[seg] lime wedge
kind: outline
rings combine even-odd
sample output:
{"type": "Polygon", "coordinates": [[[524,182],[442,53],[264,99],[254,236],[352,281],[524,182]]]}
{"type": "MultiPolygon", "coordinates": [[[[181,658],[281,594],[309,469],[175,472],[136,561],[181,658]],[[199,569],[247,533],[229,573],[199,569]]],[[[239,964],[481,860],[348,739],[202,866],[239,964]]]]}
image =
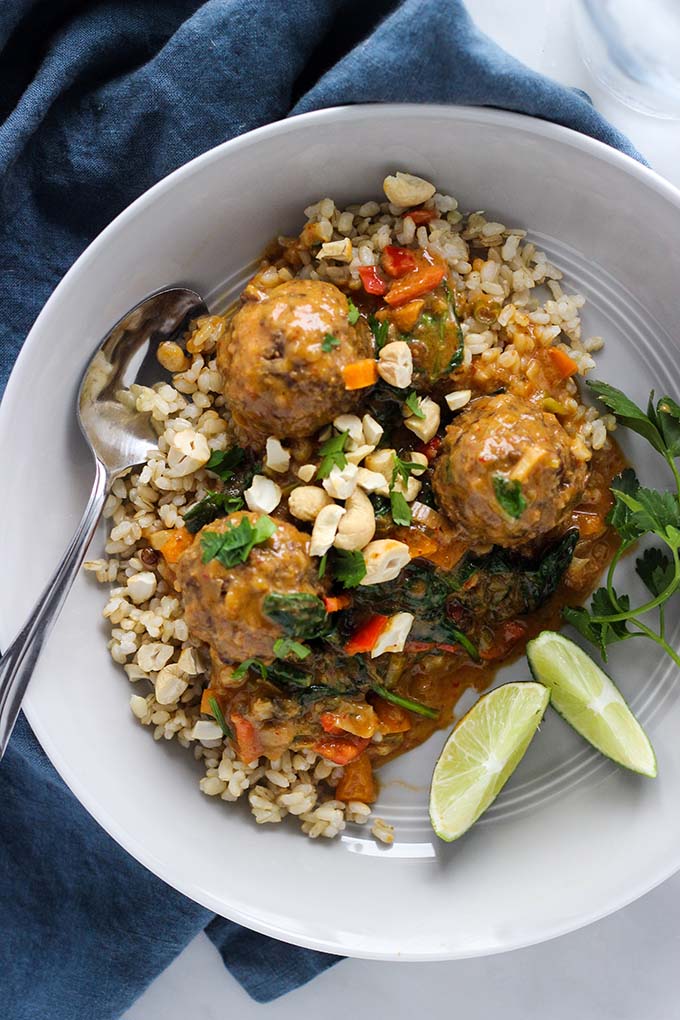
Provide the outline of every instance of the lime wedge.
{"type": "Polygon", "coordinates": [[[453,841],[466,832],[494,800],[519,763],[540,723],[549,700],[549,692],[542,684],[533,682],[512,682],[496,688],[478,700],[452,731],[435,766],[430,793],[430,817],[435,833],[444,841],[453,841]]]}
{"type": "Polygon", "coordinates": [[[533,678],[549,687],[551,704],[575,730],[603,754],[624,767],[648,777],[657,776],[657,763],[650,741],[612,680],[578,645],[556,632],[544,631],[527,644],[526,651],[533,678]]]}

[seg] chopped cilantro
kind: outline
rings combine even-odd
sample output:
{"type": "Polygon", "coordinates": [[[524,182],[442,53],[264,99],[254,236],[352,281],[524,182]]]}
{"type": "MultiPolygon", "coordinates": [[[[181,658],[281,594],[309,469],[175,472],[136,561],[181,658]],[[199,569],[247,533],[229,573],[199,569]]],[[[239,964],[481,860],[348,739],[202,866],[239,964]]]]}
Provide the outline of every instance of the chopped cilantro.
{"type": "Polygon", "coordinates": [[[260,516],[253,527],[248,517],[243,517],[238,524],[230,524],[224,532],[205,532],[201,537],[202,562],[207,563],[216,558],[226,568],[246,562],[254,546],[268,540],[276,530],[276,524],[269,516],[260,516]]]}
{"type": "Polygon", "coordinates": [[[493,487],[497,502],[508,516],[515,519],[519,518],[527,507],[527,503],[522,493],[522,488],[519,480],[511,481],[501,474],[496,474],[493,478],[493,487]]]}
{"type": "Polygon", "coordinates": [[[365,561],[361,552],[357,550],[352,551],[334,550],[333,555],[333,577],[346,588],[352,588],[357,587],[366,575],[367,571],[365,561]]]}
{"type": "Polygon", "coordinates": [[[360,315],[359,310],[350,298],[348,298],[348,314],[347,316],[349,324],[354,325],[358,320],[360,315]]]}
{"type": "Polygon", "coordinates": [[[205,467],[216,474],[225,482],[234,476],[235,470],[243,461],[245,456],[245,451],[241,448],[236,446],[224,451],[213,451],[205,467]]]}
{"type": "Polygon", "coordinates": [[[380,351],[387,341],[388,336],[389,324],[388,320],[379,321],[372,313],[368,318],[368,322],[374,339],[376,350],[380,351]]]}
{"type": "Polygon", "coordinates": [[[425,419],[425,413],[422,411],[420,398],[416,392],[412,391],[407,398],[405,402],[407,408],[408,408],[412,415],[421,420],[425,419]]]}
{"type": "Polygon", "coordinates": [[[251,670],[258,672],[263,679],[267,679],[267,667],[261,661],[256,658],[248,658],[241,663],[233,672],[233,678],[238,680],[243,678],[248,671],[251,670]]]}
{"type": "Polygon", "coordinates": [[[316,474],[316,479],[323,479],[328,477],[333,467],[336,466],[342,470],[347,464],[347,459],[344,453],[345,447],[350,433],[346,431],[332,436],[320,446],[320,452],[322,460],[316,474]]]}
{"type": "Polygon", "coordinates": [[[330,353],[335,348],[340,346],[340,341],[336,337],[329,333],[326,333],[322,341],[321,348],[323,352],[330,353]]]}
{"type": "Polygon", "coordinates": [[[410,526],[412,517],[411,510],[403,494],[393,490],[390,493],[391,510],[393,522],[397,525],[406,526],[410,526]]]}
{"type": "Polygon", "coordinates": [[[204,526],[218,518],[229,514],[243,508],[244,504],[243,499],[239,496],[234,496],[211,490],[204,498],[184,513],[184,523],[190,533],[195,534],[204,526]]]}

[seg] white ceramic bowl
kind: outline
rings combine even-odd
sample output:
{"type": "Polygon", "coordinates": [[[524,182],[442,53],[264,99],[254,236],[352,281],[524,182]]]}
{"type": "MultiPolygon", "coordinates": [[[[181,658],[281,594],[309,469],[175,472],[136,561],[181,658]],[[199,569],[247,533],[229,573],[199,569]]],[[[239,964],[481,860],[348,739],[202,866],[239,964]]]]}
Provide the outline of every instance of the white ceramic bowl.
{"type": "MultiPolygon", "coordinates": [[[[384,788],[375,812],[396,825],[396,841],[389,849],[352,827],[332,844],[313,843],[289,825],[258,828],[247,811],[200,795],[192,756],[166,743],[157,744],[130,716],[128,680],[108,658],[101,612],[105,596],[90,578],[80,577],[36,672],[25,704],[29,720],[59,772],[93,816],[141,862],[190,897],[250,927],[299,944],[357,956],[427,960],[491,953],[554,937],[624,905],[675,871],[680,864],[680,710],[672,672],[651,646],[628,643],[612,653],[611,668],[650,732],[659,757],[659,778],[653,782],[624,773],[592,752],[552,714],[507,789],[472,833],[450,847],[435,840],[427,823],[427,785],[444,733],[383,770],[384,788]]],[[[251,262],[272,235],[299,230],[304,206],[327,194],[341,203],[377,196],[384,173],[403,167],[431,179],[466,210],[483,209],[496,220],[525,227],[565,272],[567,283],[587,295],[586,332],[603,334],[608,341],[597,372],[644,402],[651,387],[680,394],[677,298],[680,269],[680,193],[649,170],[598,142],[542,121],[490,110],[418,106],[355,107],[314,113],[266,127],[208,152],[154,187],[113,222],[73,266],[40,314],[15,368],[0,413],[2,500],[0,508],[0,640],[6,645],[45,582],[80,515],[93,470],[74,420],[74,398],[81,369],[95,344],[116,319],[150,291],[170,283],[194,286],[218,309],[237,291],[251,262]]],[[[650,481],[662,480],[645,448],[624,444],[650,481]]],[[[500,679],[525,677],[521,662],[500,679]]]]}

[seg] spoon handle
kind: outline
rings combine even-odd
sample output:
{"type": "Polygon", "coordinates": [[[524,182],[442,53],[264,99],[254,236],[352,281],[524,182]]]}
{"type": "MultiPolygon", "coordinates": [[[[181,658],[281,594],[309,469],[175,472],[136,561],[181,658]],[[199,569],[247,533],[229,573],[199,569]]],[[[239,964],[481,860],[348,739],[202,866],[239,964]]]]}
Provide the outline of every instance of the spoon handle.
{"type": "Polygon", "coordinates": [[[92,491],[81,521],[61,561],[30,616],[20,632],[0,660],[0,759],[3,756],[17,718],[28,683],[42,648],[60,611],[83,561],[87,549],[100,517],[108,491],[109,479],[106,470],[100,461],[96,460],[96,475],[92,491]]]}

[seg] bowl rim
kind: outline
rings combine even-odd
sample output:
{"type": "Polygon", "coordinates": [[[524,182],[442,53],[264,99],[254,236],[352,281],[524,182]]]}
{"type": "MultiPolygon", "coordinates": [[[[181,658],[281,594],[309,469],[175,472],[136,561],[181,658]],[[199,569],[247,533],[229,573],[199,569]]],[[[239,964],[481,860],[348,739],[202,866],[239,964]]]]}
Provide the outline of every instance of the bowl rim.
{"type": "MultiPolygon", "coordinates": [[[[368,119],[398,118],[418,108],[422,115],[508,127],[582,151],[618,168],[680,209],[680,190],[649,167],[608,144],[560,124],[523,114],[489,107],[448,104],[382,104],[374,103],[336,106],[300,114],[262,126],[221,143],[175,169],[135,199],[108,224],[83,251],[56,286],[31,327],[13,367],[0,404],[0,436],[10,424],[12,407],[22,389],[36,327],[48,319],[64,288],[97,257],[99,251],[143,209],[162,194],[211,163],[277,135],[329,121],[350,121],[357,117],[368,119]]],[[[401,953],[361,947],[350,954],[359,958],[427,962],[491,955],[540,943],[584,927],[632,903],[680,870],[680,856],[677,861],[631,886],[608,906],[537,929],[530,938],[518,938],[504,945],[474,944],[461,951],[446,950],[401,953]]],[[[23,708],[34,733],[57,772],[95,821],[121,846],[160,879],[167,882],[164,864],[94,798],[83,789],[78,773],[63,760],[29,688],[23,708]]],[[[199,884],[175,883],[170,884],[191,900],[256,932],[311,949],[346,955],[349,948],[306,931],[292,935],[283,926],[263,921],[259,915],[235,908],[226,915],[224,905],[199,884]]],[[[8,644],[13,635],[5,635],[8,644]]]]}

